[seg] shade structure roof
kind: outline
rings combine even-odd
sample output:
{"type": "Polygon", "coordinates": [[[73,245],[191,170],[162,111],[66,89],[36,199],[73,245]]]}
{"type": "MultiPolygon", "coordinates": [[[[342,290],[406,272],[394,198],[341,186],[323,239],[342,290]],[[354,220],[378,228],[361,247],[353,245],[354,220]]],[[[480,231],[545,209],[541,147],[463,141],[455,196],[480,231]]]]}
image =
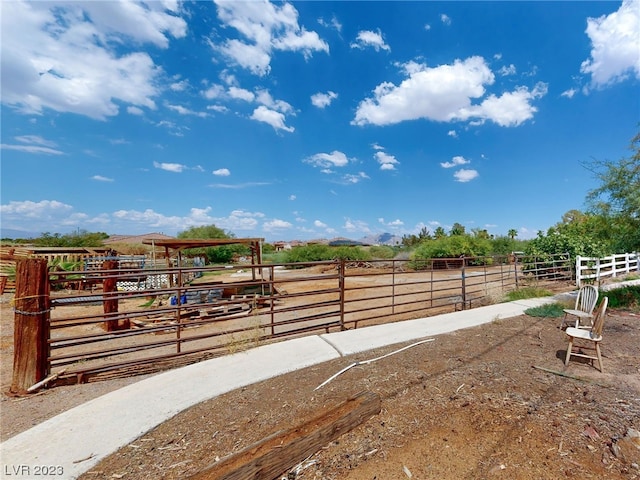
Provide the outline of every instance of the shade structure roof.
{"type": "Polygon", "coordinates": [[[202,248],[236,244],[248,244],[252,251],[252,263],[262,263],[260,244],[265,240],[262,238],[222,238],[220,239],[169,239],[147,240],[143,241],[144,244],[152,245],[155,247],[164,247],[167,258],[174,256],[179,255],[182,250],[192,248],[202,248]]]}

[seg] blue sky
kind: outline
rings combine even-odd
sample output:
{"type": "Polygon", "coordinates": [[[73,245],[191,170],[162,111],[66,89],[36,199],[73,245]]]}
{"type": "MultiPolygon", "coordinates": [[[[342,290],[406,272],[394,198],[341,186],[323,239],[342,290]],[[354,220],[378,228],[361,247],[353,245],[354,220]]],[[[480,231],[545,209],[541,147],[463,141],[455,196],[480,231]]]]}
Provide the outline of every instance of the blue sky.
{"type": "Polygon", "coordinates": [[[267,241],[343,237],[357,239],[376,233],[410,234],[455,223],[501,236],[516,228],[519,238],[531,238],[559,221],[567,210],[584,208],[586,192],[597,185],[585,162],[625,158],[640,121],[640,1],[606,2],[403,2],[331,1],[276,3],[258,1],[28,2],[2,1],[1,225],[3,232],[64,233],[82,230],[122,234],[157,232],[173,235],[192,226],[214,224],[240,237],[265,237],[267,241]]]}

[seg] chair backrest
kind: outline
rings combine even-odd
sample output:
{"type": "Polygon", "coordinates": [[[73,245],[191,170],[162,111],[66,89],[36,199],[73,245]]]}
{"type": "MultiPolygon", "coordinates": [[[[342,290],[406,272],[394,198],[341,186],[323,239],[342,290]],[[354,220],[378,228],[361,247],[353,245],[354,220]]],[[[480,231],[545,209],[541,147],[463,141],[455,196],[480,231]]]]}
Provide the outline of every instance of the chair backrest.
{"type": "Polygon", "coordinates": [[[602,301],[596,313],[591,331],[591,338],[597,338],[601,337],[603,329],[606,312],[608,304],[608,297],[605,296],[602,301]]]}
{"type": "Polygon", "coordinates": [[[591,314],[594,309],[598,299],[599,293],[597,288],[591,285],[587,285],[580,288],[576,302],[575,309],[591,314]]]}

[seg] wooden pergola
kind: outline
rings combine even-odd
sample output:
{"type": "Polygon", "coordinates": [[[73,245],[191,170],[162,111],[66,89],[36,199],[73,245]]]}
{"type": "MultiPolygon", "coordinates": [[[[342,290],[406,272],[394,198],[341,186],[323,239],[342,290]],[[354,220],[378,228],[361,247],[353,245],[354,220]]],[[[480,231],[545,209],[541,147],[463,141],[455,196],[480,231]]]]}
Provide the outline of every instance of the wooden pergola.
{"type": "MultiPolygon", "coordinates": [[[[248,245],[251,251],[251,265],[262,264],[262,248],[263,238],[225,238],[221,239],[170,239],[146,240],[142,243],[154,246],[152,247],[164,247],[165,251],[165,255],[170,267],[170,259],[174,257],[178,258],[178,265],[181,265],[181,252],[186,249],[195,248],[199,248],[214,247],[226,245],[241,244],[248,245]]],[[[255,269],[251,269],[255,274],[255,269]]]]}

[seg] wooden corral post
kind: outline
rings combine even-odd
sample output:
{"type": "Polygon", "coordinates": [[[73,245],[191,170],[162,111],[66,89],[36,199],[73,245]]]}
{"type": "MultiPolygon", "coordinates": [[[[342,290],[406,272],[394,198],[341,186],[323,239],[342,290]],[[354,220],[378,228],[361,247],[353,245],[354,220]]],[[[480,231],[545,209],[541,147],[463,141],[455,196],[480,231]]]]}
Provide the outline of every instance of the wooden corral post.
{"type": "Polygon", "coordinates": [[[0,273],[0,295],[4,294],[4,290],[5,290],[8,278],[8,276],[2,273],[0,273]]]}
{"type": "Polygon", "coordinates": [[[15,393],[26,393],[27,389],[47,376],[49,372],[48,356],[49,352],[48,344],[49,332],[50,307],[48,269],[47,259],[38,258],[17,259],[16,266],[16,289],[14,301],[14,351],[13,374],[10,392],[15,393]]]}
{"type": "MultiPolygon", "coordinates": [[[[344,318],[345,318],[345,285],[346,267],[346,263],[345,259],[340,259],[338,265],[339,275],[340,315],[340,330],[346,330],[344,318]]],[[[357,321],[356,323],[354,328],[357,328],[357,321]]]]}
{"type": "Polygon", "coordinates": [[[462,306],[462,310],[466,310],[466,279],[465,262],[466,264],[464,257],[462,257],[461,278],[461,288],[462,306]]]}
{"type": "MultiPolygon", "coordinates": [[[[117,284],[117,275],[111,274],[107,274],[103,281],[103,310],[105,315],[119,312],[118,311],[117,284]]],[[[113,331],[122,328],[129,328],[120,326],[118,320],[108,320],[104,322],[104,327],[106,331],[113,331]]],[[[118,262],[114,260],[104,260],[102,268],[104,270],[114,270],[118,269],[118,262]]]]}

